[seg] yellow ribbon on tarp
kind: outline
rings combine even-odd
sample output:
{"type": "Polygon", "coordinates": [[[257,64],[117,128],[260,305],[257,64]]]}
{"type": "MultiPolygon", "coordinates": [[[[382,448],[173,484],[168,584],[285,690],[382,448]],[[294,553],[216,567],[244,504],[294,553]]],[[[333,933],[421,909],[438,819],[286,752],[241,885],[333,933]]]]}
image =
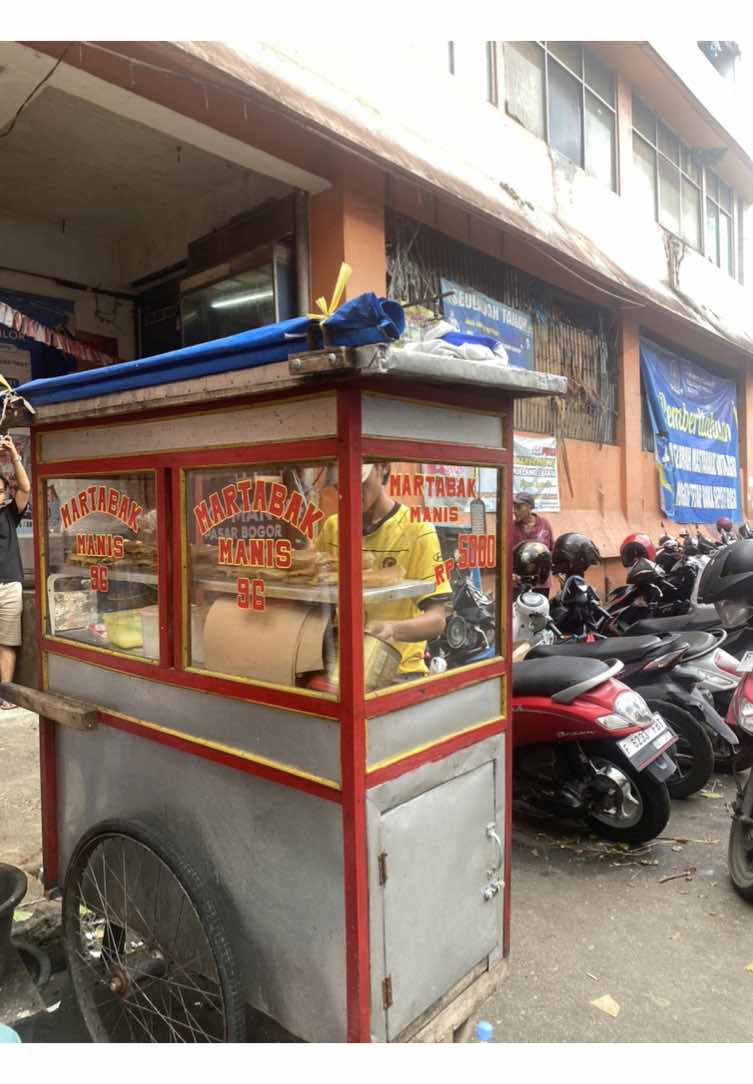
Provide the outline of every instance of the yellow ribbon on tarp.
{"type": "Polygon", "coordinates": [[[319,320],[322,324],[331,316],[332,316],[339,306],[345,287],[352,273],[352,269],[347,263],[343,262],[340,268],[330,302],[328,306],[325,297],[318,298],[315,303],[321,311],[318,313],[309,313],[307,318],[319,320]]]}

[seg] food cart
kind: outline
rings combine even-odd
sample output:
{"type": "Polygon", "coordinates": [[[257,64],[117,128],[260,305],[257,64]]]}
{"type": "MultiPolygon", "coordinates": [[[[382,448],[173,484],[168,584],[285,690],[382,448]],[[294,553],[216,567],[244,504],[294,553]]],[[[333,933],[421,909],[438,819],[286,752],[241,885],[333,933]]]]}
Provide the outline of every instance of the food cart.
{"type": "Polygon", "coordinates": [[[249,1013],[261,1013],[304,1042],[450,1041],[464,1038],[475,1009],[505,978],[509,938],[510,724],[510,635],[508,626],[513,406],[515,396],[560,394],[564,380],[492,362],[432,355],[374,340],[400,333],[369,330],[343,344],[336,331],[305,320],[303,334],[281,324],[284,346],[251,348],[252,332],[151,359],[24,385],[7,413],[32,425],[40,690],[16,687],[17,698],[40,713],[44,872],[46,886],[63,886],[63,924],[73,985],[95,1041],[240,1041],[249,1013]],[[498,623],[486,659],[454,670],[435,663],[414,680],[400,680],[394,647],[364,633],[364,620],[472,573],[494,602],[498,623]],[[411,579],[409,561],[366,551],[361,515],[363,464],[382,464],[381,481],[414,523],[455,532],[452,557],[437,550],[433,581],[411,579]],[[330,516],[338,516],[340,544],[333,555],[316,544],[330,516]]]}

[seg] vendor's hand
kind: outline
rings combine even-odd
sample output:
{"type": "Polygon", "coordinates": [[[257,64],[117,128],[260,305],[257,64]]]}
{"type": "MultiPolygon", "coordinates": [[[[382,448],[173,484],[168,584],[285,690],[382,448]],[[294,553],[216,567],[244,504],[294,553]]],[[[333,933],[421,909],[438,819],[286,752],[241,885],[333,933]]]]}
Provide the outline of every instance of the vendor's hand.
{"type": "Polygon", "coordinates": [[[0,450],[4,451],[8,456],[9,459],[14,459],[18,454],[14,440],[9,434],[0,435],[0,450]]]}
{"type": "Polygon", "coordinates": [[[364,628],[364,632],[384,641],[390,641],[395,639],[394,630],[394,623],[387,621],[370,621],[365,624],[364,628]]]}

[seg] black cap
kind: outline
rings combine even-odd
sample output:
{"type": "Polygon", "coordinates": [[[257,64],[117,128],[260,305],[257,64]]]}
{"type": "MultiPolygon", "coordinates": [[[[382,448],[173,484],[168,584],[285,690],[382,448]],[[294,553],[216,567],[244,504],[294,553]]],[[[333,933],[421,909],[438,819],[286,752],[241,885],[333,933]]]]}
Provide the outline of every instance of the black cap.
{"type": "Polygon", "coordinates": [[[513,495],[513,503],[520,504],[528,504],[531,508],[535,507],[535,499],[533,495],[525,492],[520,492],[513,495]]]}

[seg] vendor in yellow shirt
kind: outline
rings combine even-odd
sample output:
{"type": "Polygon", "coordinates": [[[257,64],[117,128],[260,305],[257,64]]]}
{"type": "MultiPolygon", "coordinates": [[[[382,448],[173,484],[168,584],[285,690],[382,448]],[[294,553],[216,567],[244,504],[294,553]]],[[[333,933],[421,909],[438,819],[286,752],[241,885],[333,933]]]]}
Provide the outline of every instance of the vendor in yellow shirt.
{"type": "MultiPolygon", "coordinates": [[[[382,462],[362,465],[362,513],[363,549],[374,553],[374,569],[398,565],[404,568],[406,580],[427,580],[427,593],[415,598],[398,599],[371,606],[365,612],[365,632],[391,643],[401,655],[397,678],[404,681],[425,676],[428,672],[424,659],[426,642],[444,632],[447,609],[452,597],[451,587],[445,578],[436,583],[435,570],[442,562],[439,540],[434,525],[423,522],[411,522],[409,509],[389,496],[385,487],[390,475],[390,463],[382,462]]],[[[319,550],[338,557],[338,522],[335,514],[325,522],[316,544],[319,550]]]]}

